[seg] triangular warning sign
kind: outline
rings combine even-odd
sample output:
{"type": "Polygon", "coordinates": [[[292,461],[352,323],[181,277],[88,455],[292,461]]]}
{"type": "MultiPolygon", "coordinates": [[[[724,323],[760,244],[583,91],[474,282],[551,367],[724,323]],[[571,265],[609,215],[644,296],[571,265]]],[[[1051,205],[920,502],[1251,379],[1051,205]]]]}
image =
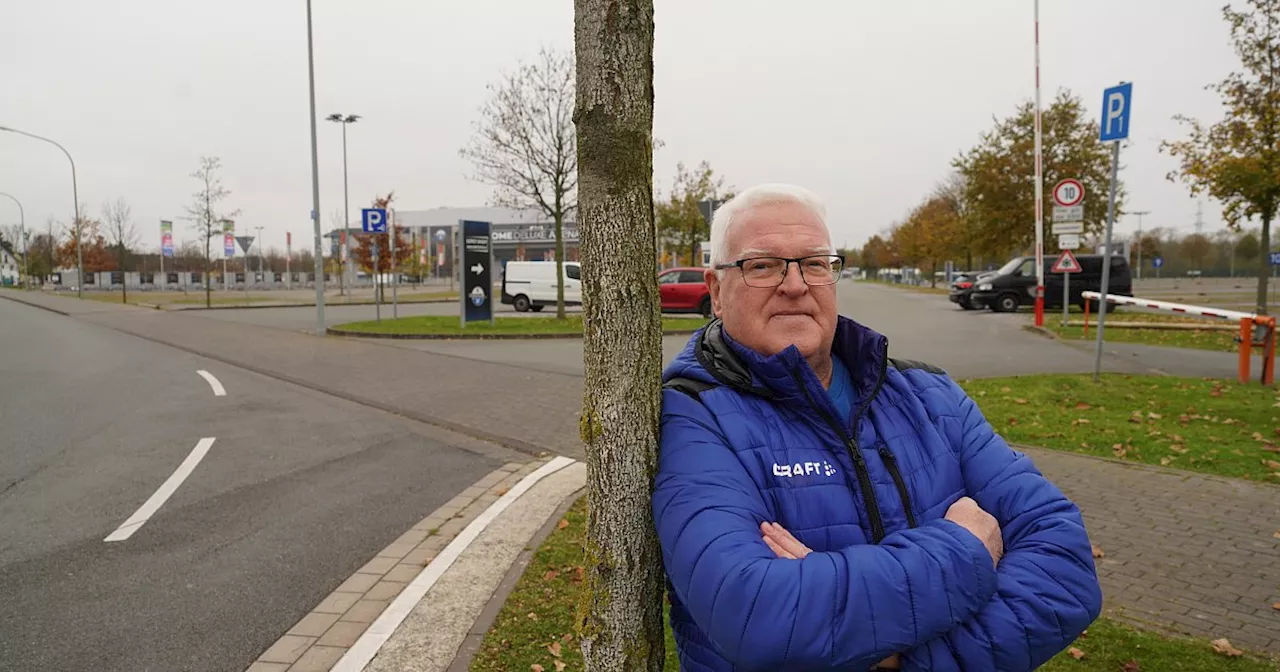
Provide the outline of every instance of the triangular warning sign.
{"type": "Polygon", "coordinates": [[[1058,273],[1077,273],[1082,271],[1081,267],[1078,261],[1074,255],[1070,250],[1063,250],[1051,269],[1051,272],[1058,273]]]}

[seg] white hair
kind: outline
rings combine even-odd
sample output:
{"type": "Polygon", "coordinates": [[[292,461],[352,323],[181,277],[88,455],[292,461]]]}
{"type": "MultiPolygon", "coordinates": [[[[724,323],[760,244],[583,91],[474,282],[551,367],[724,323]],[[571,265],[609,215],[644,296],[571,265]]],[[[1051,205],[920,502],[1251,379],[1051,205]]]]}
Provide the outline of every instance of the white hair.
{"type": "Polygon", "coordinates": [[[778,204],[796,204],[808,210],[821,222],[830,243],[830,232],[826,222],[826,208],[821,199],[813,192],[805,188],[788,184],[772,183],[753,186],[738,194],[716,210],[712,219],[710,235],[711,263],[713,267],[717,265],[729,262],[726,246],[729,231],[742,215],[757,207],[778,204]]]}

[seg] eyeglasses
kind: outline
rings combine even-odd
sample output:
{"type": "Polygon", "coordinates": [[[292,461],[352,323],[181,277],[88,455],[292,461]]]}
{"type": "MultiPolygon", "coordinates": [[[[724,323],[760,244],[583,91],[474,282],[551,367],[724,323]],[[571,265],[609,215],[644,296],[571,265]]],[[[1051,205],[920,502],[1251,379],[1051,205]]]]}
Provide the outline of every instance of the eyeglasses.
{"type": "Polygon", "coordinates": [[[799,258],[757,257],[742,259],[732,263],[714,266],[718,271],[737,267],[741,271],[744,281],[748,286],[758,288],[770,288],[779,286],[783,283],[791,263],[795,263],[800,270],[802,278],[807,285],[818,286],[835,284],[839,279],[845,258],[838,255],[814,255],[799,258]]]}

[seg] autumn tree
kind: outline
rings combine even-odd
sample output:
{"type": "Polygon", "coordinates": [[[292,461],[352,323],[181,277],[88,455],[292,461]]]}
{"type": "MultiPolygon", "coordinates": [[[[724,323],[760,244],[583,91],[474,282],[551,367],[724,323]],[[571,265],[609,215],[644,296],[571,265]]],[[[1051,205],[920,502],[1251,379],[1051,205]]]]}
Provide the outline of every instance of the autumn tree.
{"type": "MultiPolygon", "coordinates": [[[[998,256],[1033,246],[1035,237],[1034,138],[1034,103],[1026,102],[1019,106],[1014,115],[998,122],[993,129],[983,134],[978,145],[956,159],[953,164],[965,181],[965,199],[969,213],[980,226],[974,232],[973,241],[982,254],[998,256]]],[[[1084,221],[1086,232],[1100,231],[1105,223],[1110,173],[1110,152],[1099,140],[1098,123],[1089,117],[1082,99],[1063,90],[1042,114],[1043,144],[1044,214],[1051,213],[1051,185],[1064,178],[1078,178],[1093,197],[1085,200],[1084,221]]],[[[1119,184],[1117,192],[1117,212],[1121,211],[1124,198],[1124,186],[1119,184]]]]}
{"type": "MultiPolygon", "coordinates": [[[[138,242],[138,234],[131,218],[131,206],[122,198],[118,198],[113,202],[108,202],[103,205],[103,218],[110,243],[115,252],[118,268],[122,271],[127,271],[126,258],[130,251],[138,242]]],[[[127,278],[122,278],[121,288],[122,292],[122,303],[127,303],[127,278]]]]}
{"type": "Polygon", "coordinates": [[[584,402],[581,416],[582,438],[586,445],[588,516],[584,591],[577,614],[578,633],[587,672],[661,671],[664,660],[663,599],[664,574],[650,507],[651,479],[656,471],[662,361],[660,303],[653,262],[656,241],[653,209],[652,164],[654,7],[652,0],[575,0],[575,38],[577,77],[576,123],[581,184],[580,226],[584,308],[584,402]]]}
{"type": "Polygon", "coordinates": [[[504,73],[499,83],[489,85],[490,98],[481,109],[470,143],[460,151],[461,156],[469,160],[474,167],[474,179],[494,187],[493,205],[523,210],[535,209],[554,221],[557,276],[557,318],[564,319],[564,261],[563,224],[577,208],[578,174],[575,126],[572,118],[575,94],[574,62],[569,54],[543,49],[535,62],[521,64],[513,73],[504,73]]]}
{"type": "MultiPolygon", "coordinates": [[[[79,219],[73,218],[73,224],[67,227],[66,240],[58,248],[55,255],[59,266],[63,268],[77,268],[81,258],[77,250],[79,240],[84,243],[83,266],[85,274],[117,270],[115,261],[108,249],[106,240],[101,232],[102,223],[85,215],[88,209],[86,205],[81,204],[79,211],[80,215],[79,219]]],[[[81,278],[80,285],[84,284],[81,278]]]]}
{"type": "MultiPolygon", "coordinates": [[[[1271,225],[1280,206],[1280,0],[1245,0],[1245,8],[1237,10],[1228,5],[1221,10],[1243,70],[1227,75],[1221,82],[1207,87],[1219,93],[1225,109],[1223,119],[1211,126],[1184,116],[1174,117],[1189,127],[1189,136],[1182,140],[1162,143],[1161,149],[1179,160],[1180,167],[1169,174],[1169,179],[1183,181],[1194,195],[1206,194],[1224,204],[1223,215],[1232,229],[1239,229],[1242,222],[1256,217],[1261,221],[1260,248],[1270,250],[1271,225]]],[[[1268,267],[1264,264],[1259,266],[1255,309],[1260,314],[1267,313],[1268,267]]]]}
{"type": "Polygon", "coordinates": [[[707,161],[702,161],[695,169],[689,170],[682,161],[678,165],[671,192],[666,199],[655,202],[655,219],[660,243],[665,247],[673,248],[676,257],[686,259],[689,266],[699,265],[696,260],[697,246],[702,242],[709,240],[710,230],[709,222],[698,203],[731,198],[723,183],[723,178],[717,177],[707,161]]]}
{"type": "Polygon", "coordinates": [[[52,275],[55,271],[55,265],[54,260],[57,253],[57,240],[50,233],[39,233],[31,236],[27,247],[26,260],[30,277],[44,279],[52,275]]]}
{"type": "Polygon", "coordinates": [[[1205,258],[1210,252],[1212,248],[1212,243],[1209,238],[1202,234],[1196,233],[1186,237],[1181,241],[1180,250],[1183,256],[1192,263],[1192,266],[1197,269],[1201,267],[1205,258]]]}
{"type": "Polygon", "coordinates": [[[220,203],[230,196],[231,192],[223,186],[218,173],[221,168],[220,158],[215,157],[201,157],[199,168],[189,176],[199,181],[199,190],[193,194],[193,202],[185,208],[188,215],[186,219],[193,222],[193,227],[203,243],[203,275],[206,297],[206,308],[211,307],[211,300],[212,240],[216,237],[221,237],[225,220],[238,216],[240,210],[226,211],[221,210],[220,203]]]}
{"type": "Polygon", "coordinates": [[[1262,248],[1257,234],[1253,231],[1249,231],[1239,238],[1234,247],[1234,257],[1250,263],[1258,259],[1262,248]]]}
{"type": "Polygon", "coordinates": [[[974,269],[974,257],[981,254],[978,244],[979,222],[968,199],[968,180],[962,173],[954,172],[934,187],[933,197],[943,200],[955,218],[948,236],[949,249],[947,256],[963,256],[965,270],[974,269]]]}
{"type": "MultiPolygon", "coordinates": [[[[377,276],[383,273],[396,274],[411,257],[412,251],[409,241],[403,234],[403,230],[397,228],[395,235],[395,253],[393,258],[388,234],[376,233],[368,233],[354,234],[358,246],[350,252],[355,263],[368,272],[375,275],[375,290],[381,298],[385,298],[383,284],[377,276]]],[[[394,199],[394,191],[385,196],[374,197],[371,208],[388,209],[394,199]]]]}
{"type": "Polygon", "coordinates": [[[863,247],[861,251],[862,262],[868,273],[868,277],[874,278],[878,270],[885,268],[891,268],[900,265],[900,261],[897,257],[893,249],[881,235],[873,235],[863,247]]]}

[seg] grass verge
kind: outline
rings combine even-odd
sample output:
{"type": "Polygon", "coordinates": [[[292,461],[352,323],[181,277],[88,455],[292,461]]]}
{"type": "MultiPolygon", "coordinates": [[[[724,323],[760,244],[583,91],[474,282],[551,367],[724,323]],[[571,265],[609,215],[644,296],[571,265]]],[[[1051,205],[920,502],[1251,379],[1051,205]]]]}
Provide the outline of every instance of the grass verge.
{"type": "MultiPolygon", "coordinates": [[[[484,322],[472,323],[463,330],[457,316],[420,316],[401,318],[392,320],[352,322],[335,326],[334,329],[361,333],[391,335],[470,336],[496,335],[501,336],[581,334],[583,330],[582,316],[574,315],[561,320],[550,317],[497,317],[493,325],[484,322]]],[[[679,333],[692,332],[706,323],[701,318],[662,318],[663,333],[679,333]]]]}
{"type": "MultiPolygon", "coordinates": [[[[574,613],[582,585],[583,547],[587,505],[584,497],[570,508],[563,520],[537,551],[499,613],[469,667],[472,672],[517,672],[539,670],[546,672],[571,672],[583,669],[583,660],[574,632],[574,613]]],[[[1052,672],[1118,672],[1122,670],[1174,671],[1235,670],[1246,672],[1274,672],[1275,667],[1251,657],[1226,658],[1214,653],[1206,641],[1170,638],[1134,629],[1103,617],[1072,645],[1084,654],[1077,660],[1066,650],[1040,669],[1052,672]],[[1123,667],[1131,661],[1137,661],[1138,667],[1123,667]]],[[[679,669],[673,636],[667,627],[665,669],[674,671],[679,669]]]]}
{"type": "Polygon", "coordinates": [[[967,380],[959,384],[970,393],[994,428],[1011,442],[1185,469],[1204,473],[1280,483],[1280,390],[1253,385],[1241,386],[1232,381],[1175,377],[1105,374],[1098,385],[1087,375],[1045,375],[967,380]]]}
{"type": "MultiPolygon", "coordinates": [[[[1108,341],[1206,350],[1224,352],[1238,352],[1239,345],[1234,340],[1235,332],[1219,330],[1199,329],[1192,330],[1176,329],[1153,329],[1112,326],[1111,322],[1154,322],[1158,320],[1131,320],[1137,314],[1118,314],[1109,316],[1104,338],[1108,341]]],[[[1087,337],[1082,326],[1062,326],[1060,316],[1054,319],[1047,315],[1043,326],[1063,340],[1096,341],[1096,320],[1091,316],[1087,337]]]]}

